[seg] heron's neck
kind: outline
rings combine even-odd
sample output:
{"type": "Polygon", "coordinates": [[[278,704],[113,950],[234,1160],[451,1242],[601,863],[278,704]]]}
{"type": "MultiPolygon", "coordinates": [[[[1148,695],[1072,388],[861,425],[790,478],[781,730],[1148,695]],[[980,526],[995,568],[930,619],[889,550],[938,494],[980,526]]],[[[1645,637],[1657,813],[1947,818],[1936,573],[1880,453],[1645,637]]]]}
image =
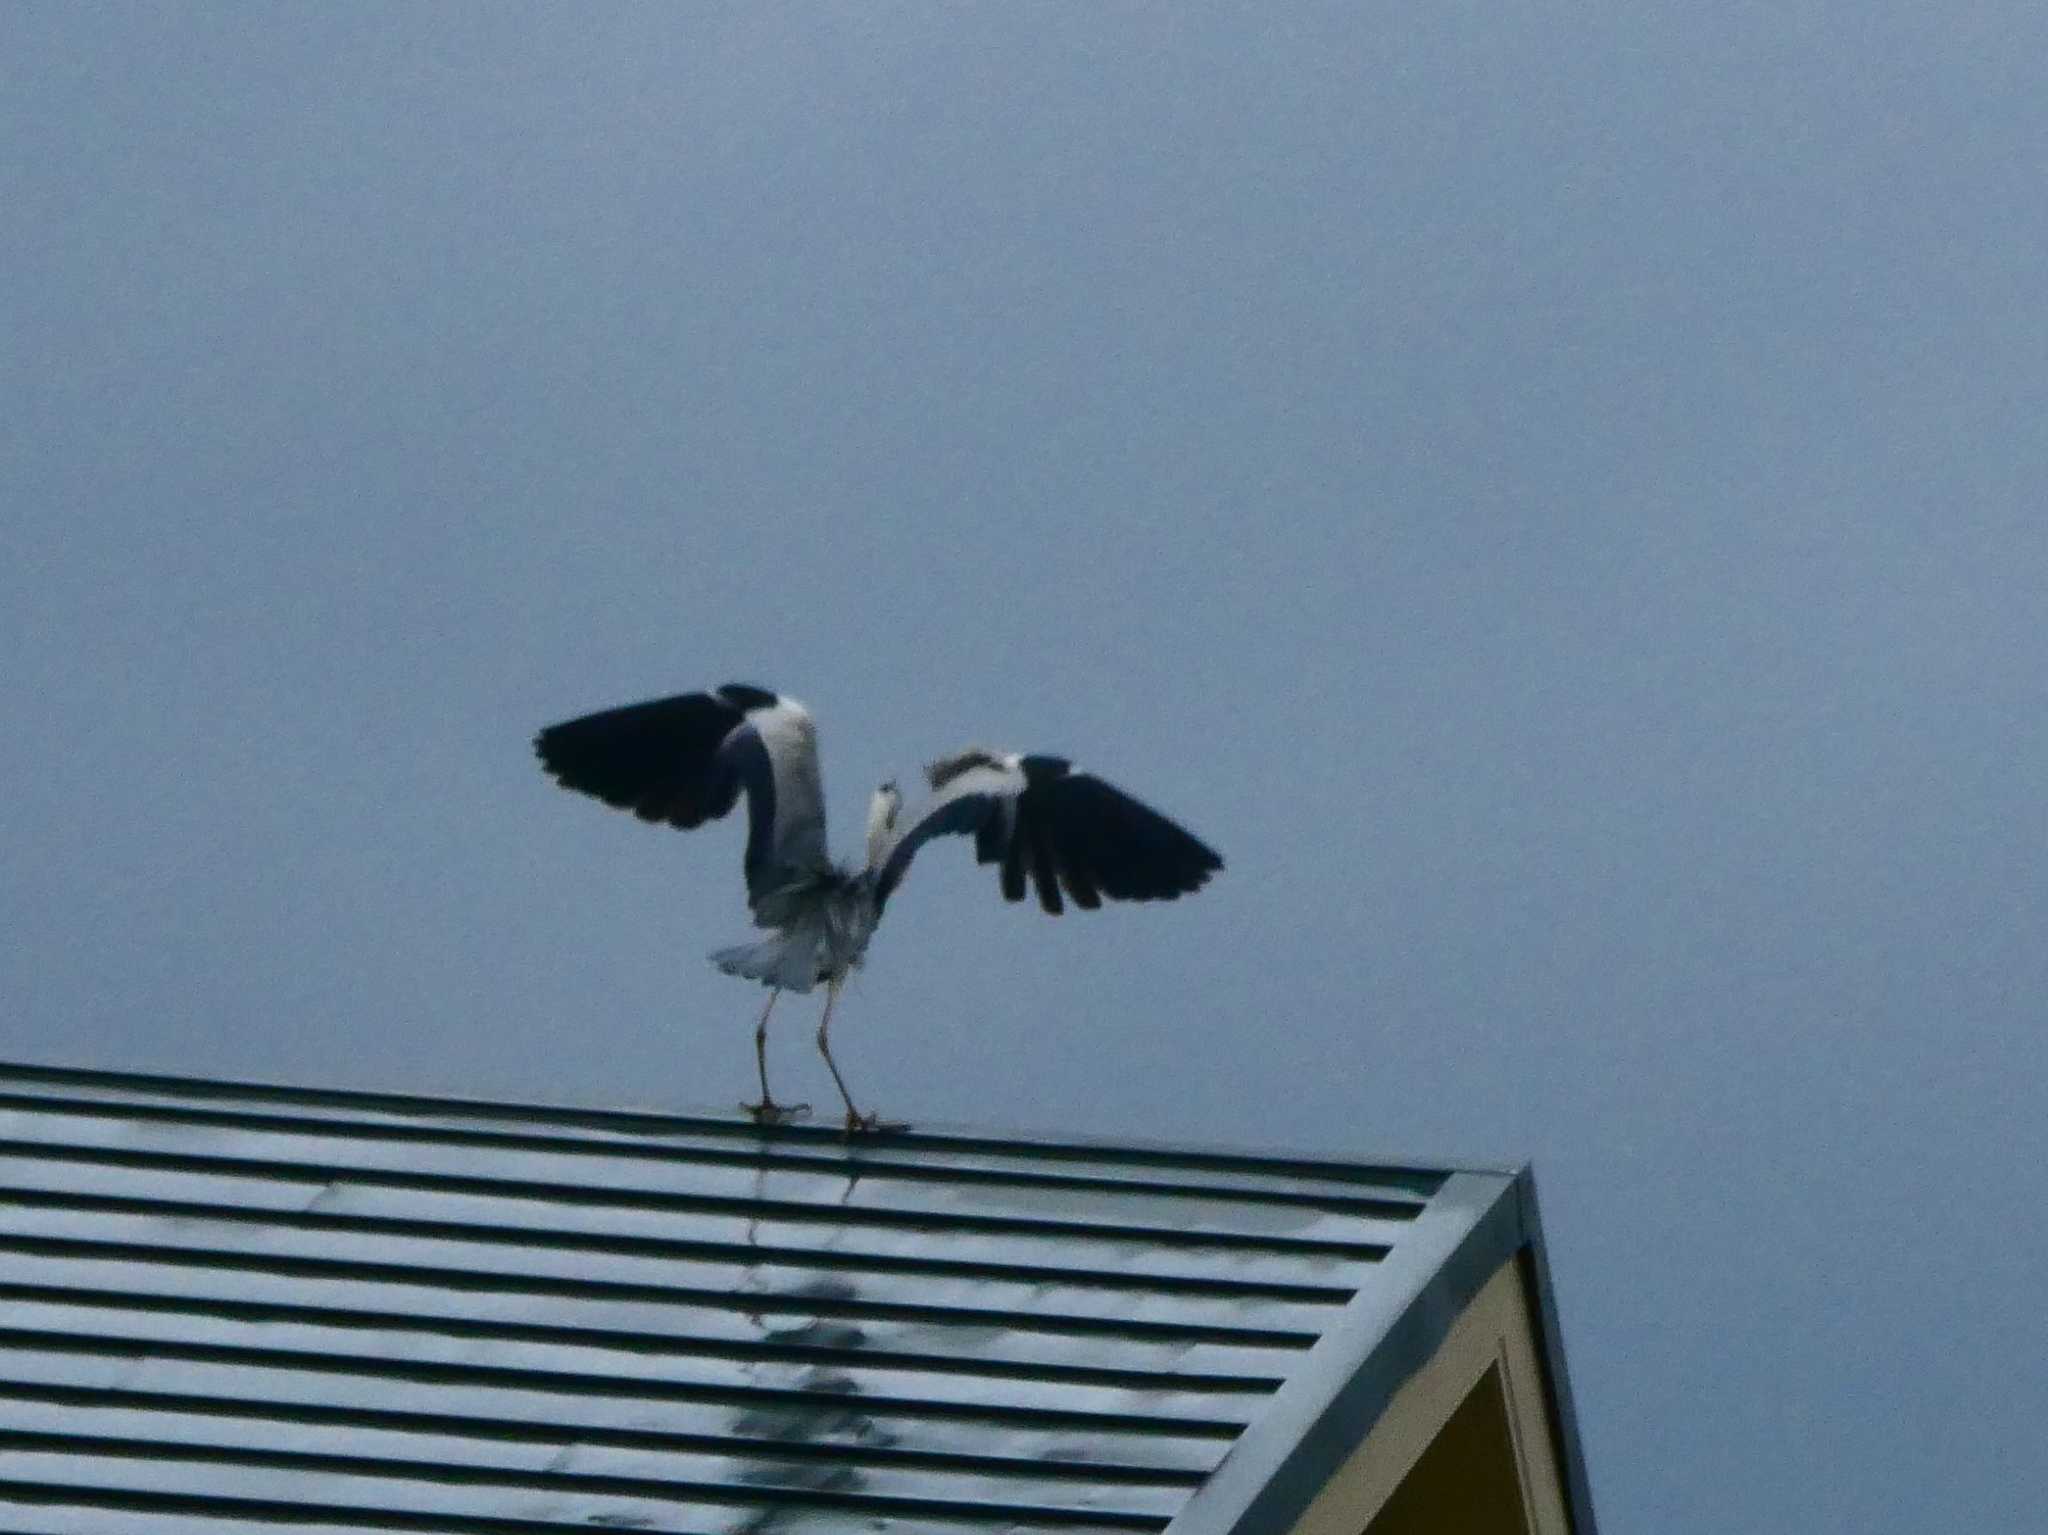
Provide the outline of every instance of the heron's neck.
{"type": "Polygon", "coordinates": [[[877,790],[871,798],[867,821],[866,841],[867,869],[879,868],[894,830],[899,806],[898,800],[886,788],[877,790]]]}

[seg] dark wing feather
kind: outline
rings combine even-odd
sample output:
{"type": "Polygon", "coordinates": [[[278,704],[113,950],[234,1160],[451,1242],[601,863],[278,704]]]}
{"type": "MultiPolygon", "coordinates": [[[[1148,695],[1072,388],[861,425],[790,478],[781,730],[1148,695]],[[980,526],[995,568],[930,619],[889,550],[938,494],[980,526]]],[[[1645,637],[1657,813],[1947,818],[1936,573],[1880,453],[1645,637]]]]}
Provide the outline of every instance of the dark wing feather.
{"type": "Polygon", "coordinates": [[[1111,900],[1172,899],[1199,889],[1224,864],[1211,848],[1167,817],[1094,775],[1062,773],[1044,778],[1026,791],[1020,813],[1031,814],[1049,828],[1057,862],[1079,904],[1089,904],[1077,892],[1084,883],[1111,900]]]}
{"type": "MultiPolygon", "coordinates": [[[[1049,915],[1061,916],[1063,909],[1053,830],[1042,815],[1027,813],[1020,802],[1018,840],[1027,842],[1031,874],[1042,909],[1049,915]]],[[[1031,797],[1028,790],[1023,801],[1028,802],[1031,797]]]]}
{"type": "Polygon", "coordinates": [[[1021,902],[1026,892],[1026,860],[1029,844],[1027,837],[1017,834],[1013,825],[1012,834],[1004,847],[1000,872],[1000,888],[1005,900],[1012,902],[1021,902]]]}
{"type": "Polygon", "coordinates": [[[744,710],[714,693],[694,693],[610,709],[547,727],[537,734],[534,747],[544,767],[562,786],[589,794],[616,808],[632,810],[640,819],[691,829],[731,812],[742,785],[730,759],[720,755],[720,746],[744,720],[744,710]]]}
{"type": "MultiPolygon", "coordinates": [[[[991,815],[981,822],[975,831],[976,863],[983,865],[1003,862],[1011,841],[1007,828],[1007,817],[1002,813],[991,815]]],[[[1004,804],[1013,806],[1014,800],[1005,800],[1004,804]]]]}
{"type": "Polygon", "coordinates": [[[1066,891],[1078,907],[1087,910],[1099,909],[1102,899],[1099,888],[1091,871],[1083,864],[1069,860],[1059,863],[1059,874],[1066,891]]]}

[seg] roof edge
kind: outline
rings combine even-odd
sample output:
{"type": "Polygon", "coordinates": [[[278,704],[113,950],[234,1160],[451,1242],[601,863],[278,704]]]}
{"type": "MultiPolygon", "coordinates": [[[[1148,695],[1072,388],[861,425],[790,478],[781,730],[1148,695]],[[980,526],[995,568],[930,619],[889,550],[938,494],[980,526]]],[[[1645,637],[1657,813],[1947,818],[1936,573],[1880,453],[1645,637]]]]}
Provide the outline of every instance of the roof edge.
{"type": "Polygon", "coordinates": [[[1543,1235],[1533,1166],[1525,1166],[1517,1176],[1515,1186],[1525,1238],[1525,1271],[1535,1303],[1548,1389],[1546,1395],[1553,1437],[1559,1452],[1567,1501],[1575,1535],[1598,1535],[1595,1513],[1568,1373],[1554,1286],[1543,1235]]]}
{"type": "Polygon", "coordinates": [[[1520,1174],[1458,1172],[1451,1175],[1370,1285],[1362,1288],[1335,1325],[1170,1525],[1167,1535],[1282,1535],[1291,1528],[1357,1445],[1359,1424],[1376,1422],[1402,1386],[1429,1361],[1460,1314],[1495,1272],[1530,1239],[1523,1225],[1520,1174]]]}
{"type": "Polygon", "coordinates": [[[1467,1173],[1511,1180],[1521,1168],[1344,1155],[1279,1146],[1179,1142],[1028,1131],[997,1131],[949,1122],[851,1140],[839,1128],[811,1125],[762,1126],[735,1110],[701,1114],[653,1109],[624,1109],[370,1089],[320,1088],[271,1081],[75,1067],[0,1059],[0,1079],[31,1080],[58,1086],[220,1099],[245,1098],[375,1113],[509,1119],[638,1136],[685,1132],[714,1134],[816,1149],[839,1148],[853,1162],[866,1150],[922,1149],[964,1153],[1028,1153],[1047,1157],[1215,1167],[1348,1182],[1368,1178],[1426,1178],[1436,1183],[1453,1174],[1467,1173]]]}

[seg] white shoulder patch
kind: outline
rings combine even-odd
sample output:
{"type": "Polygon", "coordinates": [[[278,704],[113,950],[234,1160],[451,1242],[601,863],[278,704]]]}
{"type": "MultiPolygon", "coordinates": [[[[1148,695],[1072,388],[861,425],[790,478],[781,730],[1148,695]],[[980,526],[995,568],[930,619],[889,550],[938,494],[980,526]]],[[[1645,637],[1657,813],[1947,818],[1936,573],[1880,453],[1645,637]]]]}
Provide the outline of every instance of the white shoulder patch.
{"type": "Polygon", "coordinates": [[[1017,758],[1004,756],[984,747],[971,746],[951,756],[937,759],[927,764],[924,771],[929,787],[936,792],[963,774],[976,768],[1007,769],[1014,770],[1017,758]]]}

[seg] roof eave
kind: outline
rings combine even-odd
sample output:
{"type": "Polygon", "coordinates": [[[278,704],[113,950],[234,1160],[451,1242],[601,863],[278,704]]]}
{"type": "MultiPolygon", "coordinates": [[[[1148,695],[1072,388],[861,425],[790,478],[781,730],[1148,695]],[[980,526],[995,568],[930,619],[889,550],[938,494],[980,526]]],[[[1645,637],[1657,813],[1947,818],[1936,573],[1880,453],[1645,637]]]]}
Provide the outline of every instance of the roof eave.
{"type": "Polygon", "coordinates": [[[1534,1284],[1552,1430],[1561,1460],[1572,1527],[1580,1535],[1597,1535],[1571,1400],[1555,1303],[1537,1212],[1533,1170],[1526,1165],[1512,1173],[1454,1172],[1431,1201],[1409,1238],[1385,1261],[1377,1283],[1359,1293],[1348,1310],[1168,1528],[1165,1535],[1286,1535],[1359,1445],[1359,1425],[1377,1423],[1403,1385],[1428,1363],[1458,1318],[1502,1265],[1520,1255],[1534,1284]]]}

